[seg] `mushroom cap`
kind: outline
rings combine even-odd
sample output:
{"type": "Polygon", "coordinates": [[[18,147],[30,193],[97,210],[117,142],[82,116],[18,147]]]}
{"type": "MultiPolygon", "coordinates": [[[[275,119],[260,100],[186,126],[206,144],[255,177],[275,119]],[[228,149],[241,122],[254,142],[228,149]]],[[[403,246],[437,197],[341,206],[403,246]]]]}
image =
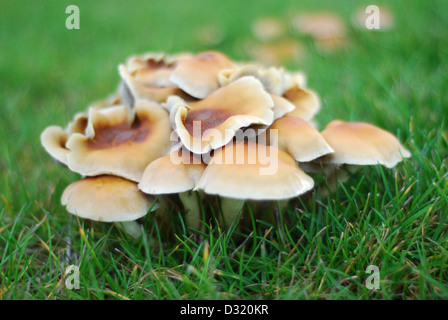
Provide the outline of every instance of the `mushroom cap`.
{"type": "Polygon", "coordinates": [[[371,124],[360,122],[346,122],[339,120],[334,120],[328,124],[326,128],[321,133],[324,138],[335,152],[324,157],[322,161],[338,164],[367,165],[373,165],[380,164],[389,168],[393,167],[404,158],[410,157],[410,152],[403,147],[395,136],[390,133],[371,124]]]}
{"type": "Polygon", "coordinates": [[[251,142],[233,142],[215,151],[209,163],[197,184],[195,190],[200,189],[209,194],[215,194],[225,197],[237,199],[270,200],[288,199],[302,194],[310,190],[314,185],[314,181],[299,168],[296,161],[285,152],[274,147],[261,145],[251,142]]]}
{"type": "Polygon", "coordinates": [[[240,78],[247,76],[252,76],[258,79],[262,83],[265,90],[269,93],[276,95],[280,95],[282,94],[289,79],[284,70],[285,69],[272,67],[268,68],[254,64],[243,64],[243,65],[236,67],[232,69],[227,69],[221,70],[218,74],[218,81],[221,86],[225,86],[231,83],[240,78]]]}
{"type": "MultiPolygon", "coordinates": [[[[88,177],[70,184],[64,191],[61,200],[62,205],[66,206],[68,212],[80,217],[97,221],[109,222],[130,221],[140,218],[146,215],[154,202],[154,199],[140,191],[136,183],[119,177],[103,175],[105,176],[88,177]]],[[[152,208],[155,210],[156,206],[152,208]]]]}
{"type": "Polygon", "coordinates": [[[201,100],[205,98],[219,87],[218,78],[219,72],[224,69],[234,68],[235,64],[225,55],[216,51],[206,51],[200,53],[193,57],[184,59],[180,61],[171,75],[170,80],[174,83],[181,89],[190,95],[201,100]]]}
{"type": "Polygon", "coordinates": [[[81,113],[77,113],[72,121],[67,125],[66,129],[65,129],[68,135],[68,137],[75,133],[85,134],[87,128],[88,122],[88,114],[83,112],[81,113]]]}
{"type": "Polygon", "coordinates": [[[68,166],[71,170],[86,176],[109,174],[120,176],[135,181],[139,181],[147,165],[152,161],[166,154],[169,149],[171,128],[167,111],[157,104],[144,100],[138,100],[135,105],[135,117],[129,108],[124,106],[116,106],[98,110],[90,108],[86,134],[75,133],[71,135],[67,143],[67,147],[70,151],[67,155],[68,166]]]}
{"type": "Polygon", "coordinates": [[[172,99],[167,102],[168,106],[166,108],[170,110],[171,122],[174,129],[182,142],[186,148],[194,153],[201,154],[220,147],[229,142],[240,128],[246,127],[252,124],[261,124],[268,125],[272,123],[274,114],[272,109],[274,105],[273,101],[270,95],[264,91],[262,83],[253,77],[248,76],[239,79],[224,87],[220,88],[204,99],[196,102],[186,103],[179,99],[172,99]],[[200,128],[197,124],[201,124],[200,128]]]}
{"type": "Polygon", "coordinates": [[[150,194],[168,194],[185,192],[193,189],[203,172],[206,166],[201,160],[189,152],[181,149],[161,158],[155,160],[148,165],[139,184],[139,188],[144,192],[150,194]]]}
{"type": "MultiPolygon", "coordinates": [[[[333,150],[318,131],[311,125],[301,118],[289,116],[285,116],[274,121],[267,131],[268,136],[268,140],[274,139],[272,130],[277,130],[278,148],[288,153],[296,160],[300,162],[307,162],[332,152],[333,150]]],[[[270,145],[272,145],[274,141],[269,141],[270,145]]]]}
{"type": "Polygon", "coordinates": [[[67,136],[67,132],[59,126],[49,126],[42,132],[40,137],[41,143],[44,148],[51,156],[54,159],[58,162],[64,165],[67,165],[67,155],[70,151],[66,148],[67,136]]]}
{"type": "Polygon", "coordinates": [[[141,81],[135,77],[128,71],[124,65],[119,65],[119,73],[122,79],[122,84],[120,89],[122,92],[123,98],[125,103],[129,105],[133,105],[135,101],[141,99],[145,99],[161,103],[166,101],[168,97],[172,95],[176,95],[185,98],[183,99],[188,99],[192,98],[180,89],[174,86],[159,86],[162,84],[161,82],[152,84],[149,84],[141,81]]]}
{"type": "Polygon", "coordinates": [[[332,12],[306,12],[295,16],[292,21],[293,26],[298,32],[309,35],[318,40],[323,39],[335,38],[337,37],[341,38],[345,37],[346,33],[346,27],[343,20],[339,16],[332,12]]]}
{"type": "Polygon", "coordinates": [[[298,117],[303,119],[307,121],[311,120],[319,111],[321,107],[320,99],[317,94],[311,90],[302,87],[297,83],[283,93],[283,97],[295,105],[295,109],[287,114],[289,116],[298,117]]]}

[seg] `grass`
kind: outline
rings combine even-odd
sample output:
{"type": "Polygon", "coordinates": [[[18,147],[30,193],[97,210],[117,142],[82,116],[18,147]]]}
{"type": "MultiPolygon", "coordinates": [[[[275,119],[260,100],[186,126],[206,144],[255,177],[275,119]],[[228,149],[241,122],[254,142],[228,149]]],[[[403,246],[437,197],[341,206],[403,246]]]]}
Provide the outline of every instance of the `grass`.
{"type": "Polygon", "coordinates": [[[72,1],[2,1],[0,13],[0,80],[2,84],[0,95],[1,120],[0,135],[0,299],[448,299],[448,195],[447,168],[448,134],[447,130],[448,90],[448,12],[444,1],[376,1],[388,6],[396,18],[394,30],[382,32],[349,29],[349,49],[333,52],[320,52],[309,39],[303,39],[306,53],[302,61],[286,63],[289,68],[305,70],[310,86],[320,94],[324,105],[316,120],[322,127],[334,118],[371,122],[397,135],[412,153],[412,157],[391,170],[378,166],[364,167],[325,199],[318,187],[309,197],[297,199],[277,224],[253,220],[246,236],[238,237],[235,227],[225,231],[208,223],[198,243],[183,226],[180,212],[172,213],[177,221],[175,238],[166,242],[152,217],[148,216],[142,221],[147,238],[135,242],[114,225],[80,220],[68,215],[59,201],[64,188],[79,177],[54,163],[40,145],[39,135],[46,126],[55,124],[64,126],[78,111],[115,90],[118,82],[117,65],[131,54],[149,51],[200,51],[209,47],[193,36],[201,25],[215,23],[224,30],[224,40],[213,47],[236,59],[248,59],[240,45],[251,37],[250,24],[256,17],[270,15],[285,18],[295,10],[331,10],[341,15],[348,24],[355,9],[371,2],[348,1],[338,5],[330,1],[306,2],[228,1],[215,3],[195,1],[150,2],[140,1],[124,7],[112,5],[109,1],[76,1],[81,13],[81,30],[67,30],[65,9],[72,1]],[[64,284],[65,267],[71,263],[80,267],[80,289],[68,290],[64,284]],[[381,282],[378,291],[366,288],[368,265],[379,266],[381,282]]]}

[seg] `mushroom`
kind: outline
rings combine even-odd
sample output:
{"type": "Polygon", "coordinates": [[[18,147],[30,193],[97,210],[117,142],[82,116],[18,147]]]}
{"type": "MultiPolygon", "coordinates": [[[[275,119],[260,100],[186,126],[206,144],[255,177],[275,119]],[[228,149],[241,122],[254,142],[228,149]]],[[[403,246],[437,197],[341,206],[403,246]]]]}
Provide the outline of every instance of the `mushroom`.
{"type": "Polygon", "coordinates": [[[133,106],[135,102],[140,99],[146,99],[160,103],[165,102],[169,96],[176,95],[181,97],[187,100],[191,100],[192,98],[180,89],[176,87],[161,87],[156,84],[148,84],[138,80],[128,71],[124,65],[119,65],[119,73],[122,79],[122,84],[120,88],[121,94],[123,98],[125,104],[133,106]]]}
{"type": "Polygon", "coordinates": [[[279,38],[284,34],[286,29],[284,24],[279,19],[272,17],[262,17],[254,21],[252,25],[252,32],[257,39],[263,42],[271,41],[279,38]]]}
{"type": "Polygon", "coordinates": [[[127,106],[116,106],[108,108],[89,110],[88,124],[85,134],[75,133],[71,135],[66,145],[70,151],[67,155],[67,162],[70,169],[85,176],[108,174],[120,176],[135,181],[139,181],[147,165],[152,161],[166,154],[169,148],[171,128],[168,113],[159,105],[150,101],[138,100],[132,112],[127,106]]]}
{"type": "Polygon", "coordinates": [[[270,95],[264,91],[263,87],[260,81],[251,76],[247,76],[239,79],[224,87],[220,88],[204,99],[196,102],[187,103],[181,99],[173,97],[168,100],[165,107],[170,110],[171,121],[173,128],[186,148],[196,154],[203,154],[220,147],[231,141],[237,131],[241,128],[254,124],[259,124],[268,125],[272,123],[274,114],[272,109],[274,105],[273,101],[270,95]]]}
{"type": "Polygon", "coordinates": [[[291,116],[284,116],[274,121],[266,132],[267,136],[266,140],[269,145],[273,145],[286,152],[293,157],[296,161],[303,162],[308,162],[327,154],[332,153],[333,150],[318,131],[314,127],[304,120],[300,118],[291,116]]]}
{"type": "Polygon", "coordinates": [[[338,47],[343,44],[346,37],[346,27],[343,20],[337,15],[332,12],[316,12],[310,13],[302,13],[293,17],[292,22],[293,28],[298,32],[313,37],[317,45],[322,48],[333,49],[338,47]]]}
{"type": "Polygon", "coordinates": [[[220,86],[225,86],[243,77],[248,76],[252,76],[258,79],[262,83],[265,90],[269,93],[276,95],[281,95],[284,91],[287,81],[290,81],[288,76],[282,68],[271,67],[267,68],[260,66],[256,64],[244,64],[232,69],[227,69],[221,70],[218,74],[218,79],[220,86]]]}
{"type": "Polygon", "coordinates": [[[156,195],[172,194],[177,193],[185,209],[185,217],[187,225],[196,229],[200,229],[200,215],[201,211],[196,194],[192,191],[203,172],[206,166],[199,157],[195,156],[186,150],[181,149],[172,153],[169,155],[155,160],[148,165],[144,172],[138,187],[147,194],[156,195]]]}
{"type": "Polygon", "coordinates": [[[410,152],[403,147],[395,136],[390,133],[371,124],[360,122],[346,122],[339,120],[334,120],[328,124],[326,128],[321,133],[324,138],[334,151],[334,153],[325,156],[322,160],[324,162],[338,165],[342,164],[357,165],[373,165],[380,164],[389,168],[393,167],[404,158],[410,157],[410,152]]]}
{"type": "Polygon", "coordinates": [[[96,221],[109,222],[116,222],[120,226],[128,233],[135,238],[141,237],[141,230],[135,220],[136,220],[146,215],[150,209],[154,211],[157,207],[154,200],[151,196],[145,194],[138,189],[137,183],[115,176],[102,175],[95,177],[88,177],[70,184],[64,191],[62,195],[61,202],[66,208],[68,212],[79,217],[96,221]]]}
{"type": "Polygon", "coordinates": [[[59,126],[48,126],[42,133],[40,137],[42,145],[47,152],[51,155],[54,160],[63,165],[67,166],[67,155],[70,151],[66,148],[67,136],[67,132],[59,126]]]}
{"type": "Polygon", "coordinates": [[[296,161],[285,152],[272,146],[267,146],[247,141],[245,142],[232,142],[214,151],[209,163],[194,190],[203,190],[206,194],[219,195],[221,199],[222,212],[225,223],[230,223],[241,213],[245,200],[284,200],[298,196],[310,190],[315,182],[299,168],[296,161]]]}
{"type": "Polygon", "coordinates": [[[191,57],[191,54],[183,53],[172,55],[167,55],[163,53],[151,52],[139,56],[135,55],[127,59],[126,63],[126,67],[135,79],[145,85],[156,87],[170,87],[174,88],[178,87],[174,83],[170,81],[170,77],[177,64],[182,60],[191,57]]]}
{"type": "Polygon", "coordinates": [[[219,72],[224,69],[234,68],[235,64],[227,57],[223,54],[216,51],[206,51],[200,53],[193,57],[184,59],[179,62],[171,75],[170,80],[174,83],[181,89],[190,95],[201,100],[205,98],[219,87],[218,78],[219,72]]]}
{"type": "Polygon", "coordinates": [[[295,105],[295,109],[288,113],[287,115],[301,118],[309,122],[319,111],[321,107],[320,99],[316,93],[309,89],[300,86],[299,82],[295,82],[292,86],[283,93],[283,97],[295,105]]]}

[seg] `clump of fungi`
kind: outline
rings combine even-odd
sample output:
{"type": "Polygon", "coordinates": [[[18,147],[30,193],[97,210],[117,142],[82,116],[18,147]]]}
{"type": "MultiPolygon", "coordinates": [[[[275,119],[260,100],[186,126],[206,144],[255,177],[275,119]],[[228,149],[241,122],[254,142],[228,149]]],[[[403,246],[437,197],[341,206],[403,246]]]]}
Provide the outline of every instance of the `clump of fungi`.
{"type": "Polygon", "coordinates": [[[189,53],[174,55],[154,53],[131,57],[118,68],[121,79],[117,92],[105,99],[91,105],[86,112],[79,113],[65,128],[54,126],[46,127],[41,136],[41,143],[46,150],[56,161],[84,177],[65,188],[61,200],[68,212],[82,218],[106,222],[115,222],[136,238],[142,234],[137,220],[152,211],[162,223],[169,224],[168,212],[174,210],[182,213],[186,225],[193,229],[201,229],[208,203],[219,213],[217,221],[224,227],[240,219],[246,200],[254,204],[253,214],[267,207],[256,204],[279,202],[283,205],[289,200],[304,195],[314,188],[314,180],[310,175],[323,171],[331,181],[339,167],[354,168],[361,165],[382,165],[391,168],[410,154],[393,135],[371,124],[357,122],[331,121],[321,133],[314,125],[313,118],[321,108],[318,95],[307,87],[305,75],[301,72],[291,72],[282,68],[262,66],[256,63],[234,62],[221,52],[207,51],[194,55],[189,53]]]}

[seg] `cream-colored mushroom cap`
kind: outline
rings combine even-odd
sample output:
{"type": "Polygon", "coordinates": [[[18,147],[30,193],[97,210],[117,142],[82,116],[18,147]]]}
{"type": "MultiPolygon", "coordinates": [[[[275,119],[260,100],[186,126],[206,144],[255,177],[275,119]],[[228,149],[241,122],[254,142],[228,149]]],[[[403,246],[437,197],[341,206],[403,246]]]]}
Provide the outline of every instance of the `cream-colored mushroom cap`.
{"type": "Polygon", "coordinates": [[[285,116],[274,121],[267,131],[269,143],[271,146],[278,142],[278,148],[288,153],[296,160],[300,162],[308,162],[322,156],[333,152],[333,150],[318,131],[310,124],[301,118],[289,116],[285,116]],[[275,137],[277,137],[278,141],[275,141],[275,137]],[[272,130],[278,130],[275,132],[272,130]]]}
{"type": "Polygon", "coordinates": [[[254,64],[243,64],[243,65],[236,67],[232,69],[227,69],[221,70],[218,74],[218,81],[221,86],[225,86],[231,83],[240,78],[247,76],[252,76],[256,78],[260,81],[267,92],[276,95],[280,95],[285,91],[286,82],[288,82],[289,78],[282,68],[277,68],[273,67],[267,68],[254,64]]]}
{"type": "Polygon", "coordinates": [[[121,88],[123,98],[128,105],[133,105],[135,100],[144,99],[161,103],[166,101],[168,97],[172,95],[176,95],[186,99],[192,98],[180,89],[174,86],[162,86],[162,81],[152,84],[146,83],[140,80],[135,77],[128,71],[124,65],[119,65],[119,73],[122,79],[122,84],[121,88]]]}
{"type": "Polygon", "coordinates": [[[218,73],[222,70],[236,67],[235,64],[227,57],[221,53],[214,51],[205,51],[191,58],[184,59],[177,65],[170,78],[171,81],[188,94],[196,98],[201,99],[205,98],[219,87],[218,78],[218,73]]]}
{"type": "Polygon", "coordinates": [[[132,221],[147,215],[149,209],[153,206],[153,210],[158,207],[153,205],[155,200],[138,189],[137,183],[119,177],[104,175],[106,176],[88,177],[73,183],[68,186],[64,191],[60,202],[65,206],[68,212],[80,217],[97,221],[109,222],[132,221]]]}
{"type": "Polygon", "coordinates": [[[261,124],[268,125],[272,123],[274,114],[272,109],[274,105],[272,98],[263,88],[261,82],[253,77],[243,77],[222,88],[218,89],[205,99],[196,102],[186,103],[179,99],[168,100],[166,108],[170,110],[171,122],[175,131],[186,148],[191,151],[198,154],[202,154],[222,146],[229,142],[240,128],[246,127],[252,124],[261,124]]]}
{"type": "Polygon", "coordinates": [[[270,200],[288,199],[302,194],[310,190],[314,185],[313,179],[304,173],[298,166],[296,161],[285,152],[274,147],[270,146],[259,145],[253,142],[233,142],[215,151],[195,189],[200,189],[209,194],[214,194],[229,198],[237,199],[270,200]]]}
{"type": "Polygon", "coordinates": [[[320,100],[318,96],[314,91],[300,87],[298,84],[294,85],[283,93],[283,97],[295,105],[296,108],[287,114],[287,115],[301,118],[307,121],[311,120],[319,111],[321,107],[320,100]]]}
{"type": "Polygon", "coordinates": [[[393,167],[404,158],[410,157],[410,152],[403,147],[395,136],[390,133],[371,124],[359,122],[346,122],[338,120],[334,120],[328,124],[326,128],[321,133],[324,138],[333,149],[334,153],[324,157],[323,161],[338,164],[365,165],[373,165],[380,164],[389,168],[393,167]]]}
{"type": "Polygon", "coordinates": [[[101,109],[90,109],[86,134],[74,133],[67,142],[67,147],[70,151],[67,156],[68,165],[71,170],[86,176],[109,174],[120,176],[135,181],[139,181],[147,165],[152,161],[167,154],[169,149],[171,128],[167,111],[157,104],[149,101],[139,100],[135,105],[135,117],[129,108],[124,106],[117,106],[101,109]]]}
{"type": "Polygon", "coordinates": [[[144,192],[150,194],[168,194],[186,192],[184,191],[192,190],[201,176],[206,166],[200,159],[189,152],[181,149],[172,153],[169,155],[155,160],[148,165],[139,184],[139,188],[144,192]]]}
{"type": "Polygon", "coordinates": [[[50,126],[45,129],[42,133],[40,137],[41,143],[44,148],[50,155],[54,159],[62,164],[67,165],[67,155],[69,151],[66,147],[67,138],[67,134],[65,130],[58,126],[50,126]]]}

